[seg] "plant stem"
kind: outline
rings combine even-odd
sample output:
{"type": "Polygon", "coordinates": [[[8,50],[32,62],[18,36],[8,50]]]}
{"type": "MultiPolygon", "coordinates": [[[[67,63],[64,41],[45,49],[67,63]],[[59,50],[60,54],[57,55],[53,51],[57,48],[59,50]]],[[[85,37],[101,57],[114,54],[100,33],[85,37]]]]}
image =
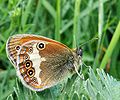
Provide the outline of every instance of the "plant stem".
{"type": "Polygon", "coordinates": [[[95,59],[93,66],[94,71],[95,70],[99,63],[99,58],[101,50],[100,48],[101,46],[102,35],[103,29],[104,13],[103,10],[103,0],[99,0],[99,13],[98,17],[99,15],[98,22],[98,40],[97,51],[95,59]]]}
{"type": "Polygon", "coordinates": [[[57,0],[57,7],[55,8],[57,8],[55,22],[55,40],[60,41],[60,10],[61,4],[60,0],[57,0]]]}
{"type": "Polygon", "coordinates": [[[32,29],[32,32],[35,32],[36,26],[38,22],[38,19],[39,13],[41,9],[40,10],[41,6],[41,0],[38,0],[37,7],[36,6],[35,16],[33,22],[34,25],[32,29]]]}
{"type": "Polygon", "coordinates": [[[48,2],[50,1],[44,0],[39,0],[43,2],[41,2],[42,4],[46,9],[53,18],[55,18],[56,14],[56,12],[52,5],[48,2]]]}
{"type": "Polygon", "coordinates": [[[73,30],[73,48],[76,48],[77,44],[76,41],[77,43],[76,36],[77,38],[78,28],[78,23],[79,25],[78,21],[79,23],[78,19],[79,21],[80,10],[80,6],[81,0],[76,0],[75,3],[74,17],[73,30]]]}
{"type": "MultiPolygon", "coordinates": [[[[26,22],[27,24],[27,19],[28,19],[31,8],[32,4],[32,0],[28,0],[28,1],[25,11],[22,12],[23,16],[22,14],[22,26],[23,28],[24,29],[26,22]]],[[[24,30],[23,30],[23,31],[24,31],[24,30]]]]}
{"type": "Polygon", "coordinates": [[[118,25],[114,34],[111,41],[105,54],[100,66],[101,69],[104,69],[113,51],[117,43],[120,38],[120,20],[118,24],[118,25]]]}

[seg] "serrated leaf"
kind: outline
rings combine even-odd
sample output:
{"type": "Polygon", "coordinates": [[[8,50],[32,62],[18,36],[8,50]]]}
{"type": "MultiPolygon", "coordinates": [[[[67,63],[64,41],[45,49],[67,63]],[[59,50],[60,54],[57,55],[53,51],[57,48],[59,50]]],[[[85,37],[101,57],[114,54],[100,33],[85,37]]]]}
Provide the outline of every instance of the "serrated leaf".
{"type": "Polygon", "coordinates": [[[120,82],[118,81],[108,74],[107,74],[103,71],[105,70],[97,69],[97,76],[98,76],[97,78],[93,70],[93,69],[90,68],[89,71],[89,79],[88,79],[83,83],[85,83],[84,86],[88,94],[88,95],[90,98],[91,100],[95,99],[93,100],[118,100],[120,97],[120,82]]]}

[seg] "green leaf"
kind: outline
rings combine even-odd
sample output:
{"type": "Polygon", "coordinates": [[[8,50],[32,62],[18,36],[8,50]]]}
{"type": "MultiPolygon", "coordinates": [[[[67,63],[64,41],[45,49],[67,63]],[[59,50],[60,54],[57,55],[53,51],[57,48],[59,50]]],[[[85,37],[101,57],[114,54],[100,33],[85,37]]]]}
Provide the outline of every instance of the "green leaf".
{"type": "Polygon", "coordinates": [[[88,95],[90,98],[91,100],[95,99],[93,100],[118,100],[119,97],[120,99],[120,82],[118,81],[108,74],[106,74],[103,70],[99,69],[97,69],[97,75],[98,75],[97,77],[93,71],[94,70],[90,68],[89,71],[89,79],[84,82],[84,86],[86,91],[87,91],[88,95]]]}

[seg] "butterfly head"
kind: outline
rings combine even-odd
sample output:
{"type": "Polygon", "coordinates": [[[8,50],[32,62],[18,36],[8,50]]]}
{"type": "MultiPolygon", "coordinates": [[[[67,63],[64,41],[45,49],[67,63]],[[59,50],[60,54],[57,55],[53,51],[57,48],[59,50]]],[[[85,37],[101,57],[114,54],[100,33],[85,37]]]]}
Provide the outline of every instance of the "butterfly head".
{"type": "Polygon", "coordinates": [[[83,54],[81,46],[80,48],[79,46],[76,50],[76,54],[80,57],[82,57],[83,54]]]}

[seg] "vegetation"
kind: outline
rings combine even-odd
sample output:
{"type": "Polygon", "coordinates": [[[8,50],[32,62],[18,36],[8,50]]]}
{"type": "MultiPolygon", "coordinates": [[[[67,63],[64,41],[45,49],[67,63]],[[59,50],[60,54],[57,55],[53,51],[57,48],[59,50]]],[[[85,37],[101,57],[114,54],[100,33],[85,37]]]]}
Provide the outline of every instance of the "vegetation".
{"type": "Polygon", "coordinates": [[[49,100],[66,100],[118,100],[120,97],[120,80],[119,82],[120,76],[120,37],[120,0],[60,0],[0,0],[0,100],[49,100]],[[75,48],[81,46],[83,50],[83,59],[82,57],[84,63],[92,67],[84,67],[82,72],[85,76],[85,80],[81,80],[77,74],[75,74],[70,78],[59,84],[49,89],[47,89],[41,92],[34,92],[28,89],[22,85],[20,81],[16,76],[15,70],[10,62],[7,57],[5,48],[7,39],[10,35],[19,34],[23,34],[21,33],[35,34],[44,36],[50,38],[54,39],[63,43],[71,48],[75,48]]]}

